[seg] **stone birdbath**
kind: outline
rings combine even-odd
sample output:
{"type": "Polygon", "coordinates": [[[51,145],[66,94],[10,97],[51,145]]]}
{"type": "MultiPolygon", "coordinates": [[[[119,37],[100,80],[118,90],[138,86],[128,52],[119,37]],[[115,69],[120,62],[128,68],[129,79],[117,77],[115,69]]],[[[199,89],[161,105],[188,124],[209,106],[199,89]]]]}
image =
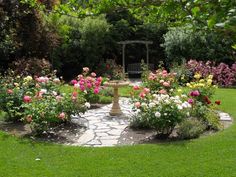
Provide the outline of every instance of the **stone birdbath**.
{"type": "Polygon", "coordinates": [[[120,108],[119,101],[119,95],[118,90],[121,86],[122,87],[129,85],[129,82],[127,81],[118,80],[114,80],[114,81],[105,82],[104,85],[108,87],[112,87],[114,89],[113,104],[109,114],[112,116],[118,116],[122,114],[122,112],[120,108]]]}

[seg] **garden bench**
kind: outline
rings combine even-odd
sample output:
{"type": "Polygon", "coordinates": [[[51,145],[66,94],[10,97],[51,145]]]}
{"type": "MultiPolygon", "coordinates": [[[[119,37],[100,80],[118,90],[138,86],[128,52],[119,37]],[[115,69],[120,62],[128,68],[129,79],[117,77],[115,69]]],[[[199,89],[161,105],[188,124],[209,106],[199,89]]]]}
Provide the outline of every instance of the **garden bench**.
{"type": "MultiPolygon", "coordinates": [[[[133,64],[128,64],[127,69],[128,74],[141,74],[142,72],[141,63],[131,63],[133,64]]],[[[149,69],[152,70],[154,69],[154,64],[149,64],[149,69]]]]}

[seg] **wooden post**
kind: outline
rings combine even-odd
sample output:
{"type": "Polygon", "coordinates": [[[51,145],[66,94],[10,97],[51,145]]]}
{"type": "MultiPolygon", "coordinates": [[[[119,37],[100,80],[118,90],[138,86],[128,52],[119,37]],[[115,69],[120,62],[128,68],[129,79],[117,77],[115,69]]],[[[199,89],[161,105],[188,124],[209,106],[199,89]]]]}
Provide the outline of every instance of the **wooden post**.
{"type": "Polygon", "coordinates": [[[147,43],[146,42],[147,55],[146,56],[147,62],[147,66],[149,66],[149,47],[147,43]]]}
{"type": "Polygon", "coordinates": [[[122,60],[123,70],[124,75],[125,73],[125,50],[126,44],[123,44],[122,47],[122,60]]]}

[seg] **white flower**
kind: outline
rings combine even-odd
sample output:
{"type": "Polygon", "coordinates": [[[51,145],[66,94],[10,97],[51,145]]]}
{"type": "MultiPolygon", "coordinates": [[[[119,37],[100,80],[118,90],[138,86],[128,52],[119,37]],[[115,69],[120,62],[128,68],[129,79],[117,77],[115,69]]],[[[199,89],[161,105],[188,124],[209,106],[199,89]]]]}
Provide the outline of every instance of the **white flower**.
{"type": "Polygon", "coordinates": [[[155,117],[159,118],[161,115],[161,113],[157,111],[155,114],[155,117]]]}
{"type": "Polygon", "coordinates": [[[60,83],[60,79],[58,78],[54,78],[53,81],[53,82],[57,83],[60,83]]]}
{"type": "Polygon", "coordinates": [[[181,105],[177,105],[177,108],[180,110],[184,109],[183,108],[183,106],[181,105]]]}
{"type": "Polygon", "coordinates": [[[189,118],[190,114],[188,111],[186,114],[189,118]]]}
{"type": "Polygon", "coordinates": [[[156,103],[152,102],[150,104],[149,102],[149,107],[152,108],[156,105],[154,104],[156,103]]]}
{"type": "Polygon", "coordinates": [[[141,103],[141,107],[147,107],[147,104],[145,103],[141,103]]]}
{"type": "Polygon", "coordinates": [[[164,116],[167,116],[169,114],[165,113],[164,112],[164,116]]]}
{"type": "Polygon", "coordinates": [[[53,91],[52,92],[54,96],[57,96],[57,92],[53,91]]]}
{"type": "Polygon", "coordinates": [[[42,89],[41,88],[40,93],[44,94],[47,93],[47,89],[42,89]]]}
{"type": "Polygon", "coordinates": [[[182,98],[186,98],[188,96],[186,94],[182,94],[181,96],[182,98]]]}
{"type": "Polygon", "coordinates": [[[74,83],[74,88],[79,88],[80,87],[79,83],[75,84],[74,83]]]}
{"type": "Polygon", "coordinates": [[[89,102],[86,102],[85,105],[87,108],[90,108],[91,106],[89,102]]]}
{"type": "Polygon", "coordinates": [[[182,105],[183,108],[191,108],[191,104],[189,104],[189,103],[185,101],[182,105]]]}

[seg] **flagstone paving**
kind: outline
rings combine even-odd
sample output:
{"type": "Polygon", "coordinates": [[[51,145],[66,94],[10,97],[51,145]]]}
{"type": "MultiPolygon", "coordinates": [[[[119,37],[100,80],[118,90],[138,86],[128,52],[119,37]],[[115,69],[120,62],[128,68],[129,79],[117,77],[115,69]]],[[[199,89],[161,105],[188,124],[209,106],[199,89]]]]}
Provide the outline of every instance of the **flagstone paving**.
{"type": "Polygon", "coordinates": [[[133,115],[132,106],[128,98],[121,98],[119,102],[123,113],[123,115],[119,116],[110,116],[109,113],[110,110],[112,105],[110,104],[97,109],[92,109],[88,111],[83,115],[81,117],[77,117],[81,121],[83,125],[87,127],[87,128],[83,135],[78,138],[76,142],[71,144],[71,145],[92,146],[92,147],[113,146],[118,144],[118,138],[119,140],[121,134],[124,130],[129,124],[129,117],[133,115]]]}
{"type": "MultiPolygon", "coordinates": [[[[71,145],[75,145],[93,147],[97,147],[112,146],[119,145],[119,140],[122,134],[129,125],[129,117],[135,114],[132,110],[132,105],[128,98],[121,98],[119,102],[123,113],[123,115],[119,116],[110,116],[109,114],[112,104],[107,105],[97,109],[92,109],[88,111],[80,117],[74,117],[72,121],[80,121],[78,122],[86,127],[85,131],[81,136],[75,137],[78,139],[74,139],[73,143],[68,144],[71,145]]],[[[232,118],[226,113],[219,112],[220,119],[226,129],[232,122],[232,118]]]]}

